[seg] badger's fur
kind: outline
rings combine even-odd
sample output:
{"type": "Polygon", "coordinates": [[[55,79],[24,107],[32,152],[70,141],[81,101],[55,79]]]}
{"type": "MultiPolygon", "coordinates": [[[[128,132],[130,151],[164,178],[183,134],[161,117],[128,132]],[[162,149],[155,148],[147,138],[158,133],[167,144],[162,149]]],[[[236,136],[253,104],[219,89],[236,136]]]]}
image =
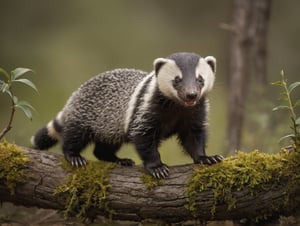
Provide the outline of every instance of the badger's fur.
{"type": "Polygon", "coordinates": [[[206,95],[213,87],[216,69],[216,61],[214,57],[210,56],[203,58],[193,53],[175,53],[166,58],[159,58],[154,61],[154,70],[150,73],[132,69],[118,69],[102,73],[92,78],[81,86],[72,95],[61,112],[32,138],[32,143],[35,148],[42,149],[47,149],[62,140],[62,147],[65,158],[74,166],[81,166],[86,164],[86,160],[79,154],[83,150],[90,141],[95,143],[94,155],[101,160],[116,162],[122,165],[134,165],[133,161],[129,159],[120,159],[115,154],[123,142],[130,142],[134,144],[137,151],[143,162],[145,168],[156,178],[167,177],[169,173],[168,167],[161,162],[158,147],[162,140],[176,134],[185,151],[192,157],[195,163],[213,164],[222,160],[222,156],[206,156],[205,151],[207,136],[206,128],[207,122],[208,101],[206,95]]]}

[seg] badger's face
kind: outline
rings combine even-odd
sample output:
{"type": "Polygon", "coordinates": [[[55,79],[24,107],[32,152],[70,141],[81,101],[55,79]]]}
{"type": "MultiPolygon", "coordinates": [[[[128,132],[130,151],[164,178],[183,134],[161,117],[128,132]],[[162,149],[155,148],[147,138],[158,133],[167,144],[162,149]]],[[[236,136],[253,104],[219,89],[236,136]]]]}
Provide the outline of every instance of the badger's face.
{"type": "Polygon", "coordinates": [[[154,61],[154,68],[157,79],[159,90],[167,97],[187,107],[192,107],[196,105],[202,96],[203,96],[212,89],[214,82],[215,78],[216,66],[216,60],[214,57],[210,56],[203,58],[196,54],[192,53],[175,53],[166,58],[159,58],[154,61]]]}

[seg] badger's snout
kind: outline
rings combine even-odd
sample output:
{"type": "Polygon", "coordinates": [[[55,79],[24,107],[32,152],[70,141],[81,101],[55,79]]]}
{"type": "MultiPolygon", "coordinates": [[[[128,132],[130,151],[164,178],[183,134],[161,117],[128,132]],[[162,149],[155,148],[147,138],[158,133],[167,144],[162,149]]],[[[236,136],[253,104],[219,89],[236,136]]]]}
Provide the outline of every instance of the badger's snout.
{"type": "Polygon", "coordinates": [[[196,88],[193,88],[178,90],[178,97],[180,98],[180,102],[185,106],[187,107],[191,107],[195,106],[198,102],[200,98],[201,89],[199,89],[195,87],[196,88]]]}
{"type": "Polygon", "coordinates": [[[190,101],[192,101],[196,99],[197,99],[197,93],[195,92],[191,92],[186,94],[186,99],[190,101]]]}

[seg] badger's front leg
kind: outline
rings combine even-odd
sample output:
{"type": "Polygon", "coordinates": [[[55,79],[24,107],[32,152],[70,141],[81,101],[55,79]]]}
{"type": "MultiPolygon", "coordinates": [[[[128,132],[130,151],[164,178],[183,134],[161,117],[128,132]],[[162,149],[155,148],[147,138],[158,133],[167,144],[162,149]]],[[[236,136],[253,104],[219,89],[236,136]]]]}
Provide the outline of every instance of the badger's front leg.
{"type": "Polygon", "coordinates": [[[209,156],[207,156],[205,151],[206,143],[206,132],[205,128],[199,128],[194,130],[190,129],[189,131],[181,131],[178,135],[178,137],[181,143],[185,150],[192,158],[195,164],[199,164],[200,163],[210,165],[220,162],[223,160],[223,156],[219,155],[209,156]]]}
{"type": "Polygon", "coordinates": [[[134,137],[133,142],[135,146],[137,151],[143,162],[143,164],[145,168],[153,177],[158,178],[164,178],[168,177],[169,173],[169,169],[168,166],[162,163],[161,160],[158,150],[159,139],[155,137],[155,132],[154,134],[148,131],[147,134],[139,135],[134,137]]]}

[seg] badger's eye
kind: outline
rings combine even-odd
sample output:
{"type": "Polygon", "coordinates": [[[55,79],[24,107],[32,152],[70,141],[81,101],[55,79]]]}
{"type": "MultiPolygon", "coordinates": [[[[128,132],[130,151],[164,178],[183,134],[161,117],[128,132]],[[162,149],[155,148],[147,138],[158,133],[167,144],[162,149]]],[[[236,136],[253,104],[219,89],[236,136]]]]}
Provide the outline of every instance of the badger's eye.
{"type": "Polygon", "coordinates": [[[202,76],[200,74],[197,79],[197,80],[201,86],[204,86],[204,80],[202,76]]]}
{"type": "Polygon", "coordinates": [[[179,75],[175,76],[174,83],[174,85],[180,84],[179,83],[183,80],[178,76],[179,75]]]}

